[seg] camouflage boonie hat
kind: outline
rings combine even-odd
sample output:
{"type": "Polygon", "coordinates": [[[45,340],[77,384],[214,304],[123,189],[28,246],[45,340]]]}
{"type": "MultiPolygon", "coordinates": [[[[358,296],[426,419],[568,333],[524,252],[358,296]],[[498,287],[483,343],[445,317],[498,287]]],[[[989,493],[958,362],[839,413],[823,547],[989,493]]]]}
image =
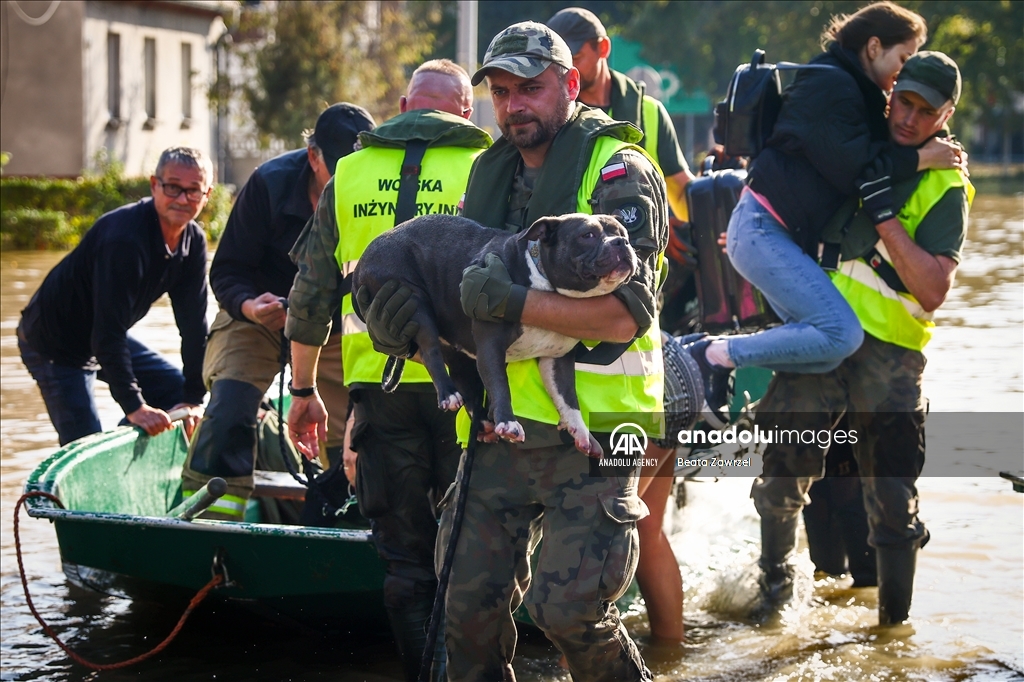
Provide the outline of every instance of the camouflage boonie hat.
{"type": "Polygon", "coordinates": [[[523,78],[534,78],[544,71],[552,62],[568,69],[573,67],[572,54],[564,40],[550,28],[537,22],[528,21],[515,24],[500,32],[491,42],[486,51],[481,68],[474,73],[471,81],[474,86],[481,82],[489,69],[495,68],[503,70],[523,78]]]}

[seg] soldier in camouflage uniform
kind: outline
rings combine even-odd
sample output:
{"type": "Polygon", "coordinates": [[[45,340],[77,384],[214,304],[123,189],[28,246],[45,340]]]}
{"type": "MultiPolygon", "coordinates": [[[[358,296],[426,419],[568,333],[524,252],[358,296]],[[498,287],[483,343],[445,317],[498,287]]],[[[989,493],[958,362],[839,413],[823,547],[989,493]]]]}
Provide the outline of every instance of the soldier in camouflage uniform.
{"type": "MultiPolygon", "coordinates": [[[[927,401],[921,392],[925,358],[921,351],[932,335],[931,316],[951,288],[965,235],[973,188],[960,170],[927,170],[906,181],[892,184],[883,158],[860,179],[863,207],[848,223],[849,214],[832,220],[849,226],[841,245],[843,261],[831,279],[857,315],[865,331],[863,345],[834,371],[822,374],[777,373],[758,407],[757,423],[762,430],[830,432],[845,411],[853,437],[848,437],[861,475],[870,531],[868,542],[876,548],[880,625],[897,624],[909,616],[917,550],[930,539],[918,513],[918,496],[915,484],[924,464],[927,401]]],[[[793,569],[788,560],[795,546],[798,518],[812,482],[823,475],[826,445],[776,442],[765,451],[763,473],[754,483],[751,495],[761,518],[761,597],[752,615],[762,621],[791,597],[793,569]]],[[[905,62],[890,102],[889,129],[894,143],[916,149],[942,132],[960,92],[960,74],[954,62],[942,53],[920,52],[905,62]]]]}
{"type": "MultiPolygon", "coordinates": [[[[476,319],[516,321],[577,337],[633,344],[614,364],[602,367],[577,362],[577,386],[591,371],[612,382],[613,388],[580,389],[581,411],[608,454],[610,425],[598,422],[600,412],[661,411],[662,383],[660,337],[655,318],[655,277],[658,260],[667,240],[667,207],[664,181],[639,147],[640,130],[575,102],[580,80],[565,42],[541,23],[523,22],[507,29],[494,38],[473,83],[486,77],[503,138],[477,159],[466,193],[463,214],[488,226],[519,233],[539,217],[583,211],[616,215],[627,229],[642,264],[633,279],[613,294],[582,300],[512,285],[500,261],[467,269],[462,281],[463,309],[476,319]],[[588,409],[614,405],[630,400],[634,409],[588,409]]],[[[508,365],[514,408],[526,432],[526,442],[479,442],[446,602],[449,680],[510,680],[517,635],[512,613],[524,600],[534,621],[564,654],[574,680],[651,680],[650,673],[621,622],[614,602],[631,582],[638,558],[637,522],[647,511],[637,494],[637,468],[625,467],[611,476],[591,475],[591,460],[574,448],[571,438],[557,428],[558,417],[540,382],[533,360],[508,365]],[[531,576],[530,557],[543,535],[535,573],[531,576]]],[[[371,337],[401,356],[411,336],[400,315],[377,317],[372,309],[366,317],[371,337]]],[[[454,487],[445,498],[435,559],[439,569],[452,525],[454,487]]],[[[386,302],[397,311],[396,296],[386,302]]],[[[379,296],[373,306],[385,308],[379,296]]]]}

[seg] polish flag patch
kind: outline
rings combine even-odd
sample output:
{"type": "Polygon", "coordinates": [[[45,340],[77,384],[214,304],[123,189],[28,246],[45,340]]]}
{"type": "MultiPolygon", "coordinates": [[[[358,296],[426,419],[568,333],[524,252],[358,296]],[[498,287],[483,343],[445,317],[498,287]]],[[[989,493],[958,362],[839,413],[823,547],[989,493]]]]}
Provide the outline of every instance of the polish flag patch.
{"type": "Polygon", "coordinates": [[[465,198],[465,193],[463,193],[459,201],[457,206],[457,210],[461,213],[462,212],[464,208],[465,198]]]}
{"type": "Polygon", "coordinates": [[[619,177],[623,177],[627,175],[626,165],[622,162],[610,164],[601,169],[601,179],[606,182],[619,177]]]}

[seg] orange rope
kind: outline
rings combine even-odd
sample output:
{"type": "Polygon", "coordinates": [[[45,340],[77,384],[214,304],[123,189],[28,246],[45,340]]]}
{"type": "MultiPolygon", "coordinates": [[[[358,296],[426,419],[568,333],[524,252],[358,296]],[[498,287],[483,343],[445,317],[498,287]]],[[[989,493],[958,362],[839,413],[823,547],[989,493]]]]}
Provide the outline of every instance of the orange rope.
{"type": "Polygon", "coordinates": [[[223,575],[217,574],[194,596],[174,628],[168,636],[150,651],[122,662],[107,664],[97,664],[83,658],[68,647],[46,623],[36,609],[31,599],[22,557],[19,530],[19,512],[24,502],[29,498],[38,497],[49,499],[63,509],[63,504],[54,494],[38,491],[24,493],[18,500],[14,513],[14,534],[19,572],[27,603],[31,612],[42,627],[45,633],[52,638],[69,657],[81,665],[96,671],[120,669],[142,661],[160,652],[170,644],[180,631],[193,610],[200,604],[210,591],[223,581],[223,575]]]}

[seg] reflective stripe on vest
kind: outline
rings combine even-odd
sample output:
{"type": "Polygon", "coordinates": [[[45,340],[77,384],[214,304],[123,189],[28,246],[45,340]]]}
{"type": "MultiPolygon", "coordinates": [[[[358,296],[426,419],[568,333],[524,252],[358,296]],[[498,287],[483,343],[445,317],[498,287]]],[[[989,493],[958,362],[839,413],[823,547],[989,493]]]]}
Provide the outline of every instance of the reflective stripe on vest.
{"type": "Polygon", "coordinates": [[[645,94],[642,103],[642,128],[645,136],[642,142],[642,146],[647,152],[660,174],[664,177],[664,173],[661,169],[658,151],[659,133],[660,113],[655,99],[645,94]]]}
{"type": "MultiPolygon", "coordinates": [[[[237,517],[243,519],[247,499],[229,494],[225,494],[211,504],[206,511],[214,512],[237,517]]],[[[182,495],[185,500],[193,495],[198,491],[190,490],[182,490],[182,495]]]]}
{"type": "MultiPolygon", "coordinates": [[[[834,284],[853,309],[866,332],[879,339],[902,347],[921,351],[932,337],[934,325],[932,314],[926,311],[912,295],[898,292],[888,286],[869,264],[861,258],[841,263],[840,268],[831,275],[834,284]]],[[[918,226],[930,210],[948,191],[963,188],[971,205],[975,192],[973,185],[956,170],[932,170],[924,174],[916,190],[901,210],[898,217],[912,240],[915,236],[918,226]]],[[[874,247],[890,266],[892,261],[883,242],[879,240],[874,247]]]]}
{"type": "MultiPolygon", "coordinates": [[[[399,173],[405,154],[404,148],[367,147],[340,159],[335,176],[335,216],[339,231],[339,241],[335,256],[342,274],[347,276],[354,270],[362,253],[374,238],[393,227],[399,186],[399,173]]],[[[457,215],[459,201],[465,189],[472,163],[482,149],[450,146],[428,148],[422,162],[416,215],[435,214],[457,215]]],[[[379,384],[387,357],[374,351],[364,323],[355,314],[351,295],[346,295],[342,302],[342,359],[346,386],[356,383],[379,384]]],[[[418,363],[410,362],[405,365],[402,383],[427,383],[431,380],[425,368],[418,363]]]]}
{"type": "MultiPolygon", "coordinates": [[[[656,319],[645,335],[635,340],[617,361],[607,366],[576,363],[576,386],[583,418],[591,430],[601,433],[611,432],[625,418],[643,427],[650,436],[660,434],[662,429],[661,416],[663,397],[663,363],[660,331],[656,319]]],[[[559,424],[558,413],[544,385],[535,359],[511,363],[507,366],[514,412],[518,416],[553,425],[559,424]]],[[[627,148],[639,148],[611,137],[603,136],[597,139],[577,197],[577,211],[592,215],[593,209],[589,202],[600,176],[600,170],[615,153],[627,148]]],[[[469,430],[459,436],[464,442],[469,430]]]]}

